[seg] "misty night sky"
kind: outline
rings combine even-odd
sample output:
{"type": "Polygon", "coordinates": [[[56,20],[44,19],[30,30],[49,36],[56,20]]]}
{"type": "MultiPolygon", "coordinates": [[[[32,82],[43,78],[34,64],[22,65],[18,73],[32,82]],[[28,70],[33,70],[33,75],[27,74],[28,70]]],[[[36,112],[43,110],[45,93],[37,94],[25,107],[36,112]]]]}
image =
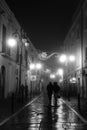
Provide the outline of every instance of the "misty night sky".
{"type": "Polygon", "coordinates": [[[14,13],[16,17],[20,24],[23,28],[29,37],[31,41],[35,47],[36,48],[41,50],[42,51],[50,52],[55,51],[57,51],[60,45],[63,41],[66,35],[71,24],[72,17],[80,0],[50,0],[46,1],[30,0],[6,0],[10,8],[14,13]]]}

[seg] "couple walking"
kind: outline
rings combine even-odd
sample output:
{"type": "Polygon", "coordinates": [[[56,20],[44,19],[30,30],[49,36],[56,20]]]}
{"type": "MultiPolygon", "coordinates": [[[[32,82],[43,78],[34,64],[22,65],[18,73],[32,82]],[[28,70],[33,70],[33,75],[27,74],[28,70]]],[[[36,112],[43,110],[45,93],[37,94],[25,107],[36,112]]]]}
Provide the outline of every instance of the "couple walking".
{"type": "Polygon", "coordinates": [[[57,100],[60,88],[58,84],[56,83],[58,82],[54,82],[53,85],[50,81],[47,86],[47,92],[49,101],[49,105],[51,105],[52,94],[54,94],[54,101],[56,107],[57,105],[57,100]]]}

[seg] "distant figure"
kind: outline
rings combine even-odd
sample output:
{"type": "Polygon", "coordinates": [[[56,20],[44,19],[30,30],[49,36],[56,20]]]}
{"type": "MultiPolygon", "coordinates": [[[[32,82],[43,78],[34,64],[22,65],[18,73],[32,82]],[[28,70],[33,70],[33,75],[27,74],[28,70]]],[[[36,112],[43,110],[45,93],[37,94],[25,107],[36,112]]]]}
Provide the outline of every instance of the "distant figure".
{"type": "Polygon", "coordinates": [[[56,83],[58,82],[54,82],[53,85],[54,97],[54,102],[56,107],[57,105],[57,99],[59,95],[59,92],[60,88],[58,84],[56,83]]]}
{"type": "Polygon", "coordinates": [[[22,104],[24,101],[24,85],[22,83],[21,88],[21,92],[22,100],[22,104]]]}
{"type": "Polygon", "coordinates": [[[51,82],[49,82],[47,86],[47,92],[49,101],[49,105],[51,105],[52,94],[53,90],[53,86],[51,82]]]}
{"type": "Polygon", "coordinates": [[[28,98],[28,85],[25,85],[25,99],[27,102],[28,98]]]}

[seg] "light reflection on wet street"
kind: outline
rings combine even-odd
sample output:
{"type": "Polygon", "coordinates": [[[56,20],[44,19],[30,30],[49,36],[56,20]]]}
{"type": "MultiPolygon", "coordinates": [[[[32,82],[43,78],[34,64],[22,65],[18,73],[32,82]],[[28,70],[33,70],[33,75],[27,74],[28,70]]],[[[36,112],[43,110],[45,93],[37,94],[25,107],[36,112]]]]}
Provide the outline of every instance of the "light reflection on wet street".
{"type": "Polygon", "coordinates": [[[77,115],[64,104],[60,98],[58,101],[58,106],[56,107],[52,105],[51,107],[47,106],[48,105],[44,103],[44,101],[43,97],[40,97],[39,99],[35,101],[30,105],[28,106],[17,115],[8,121],[7,123],[0,127],[0,130],[87,130],[87,126],[81,121],[77,115]]]}

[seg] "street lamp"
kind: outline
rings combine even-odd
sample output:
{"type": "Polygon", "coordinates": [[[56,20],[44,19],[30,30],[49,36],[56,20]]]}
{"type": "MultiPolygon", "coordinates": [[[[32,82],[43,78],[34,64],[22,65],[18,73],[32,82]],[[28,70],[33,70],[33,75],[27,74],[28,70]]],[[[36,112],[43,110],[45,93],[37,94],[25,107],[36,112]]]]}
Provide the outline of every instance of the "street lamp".
{"type": "Polygon", "coordinates": [[[58,69],[57,74],[61,76],[63,76],[63,72],[64,74],[63,69],[59,68],[61,69],[58,69]]]}
{"type": "Polygon", "coordinates": [[[12,47],[16,46],[17,42],[14,38],[11,38],[7,39],[7,45],[11,47],[12,47]]]}
{"type": "Polygon", "coordinates": [[[74,77],[70,78],[70,83],[76,83],[76,79],[77,78],[74,77]]]}
{"type": "Polygon", "coordinates": [[[64,54],[60,56],[59,60],[61,63],[65,63],[66,65],[70,62],[74,62],[75,60],[75,56],[73,55],[68,56],[64,54]]]}
{"type": "Polygon", "coordinates": [[[31,63],[29,67],[30,67],[30,70],[34,70],[35,68],[35,64],[31,63]]]}
{"type": "Polygon", "coordinates": [[[62,63],[66,62],[67,58],[68,57],[64,54],[62,54],[59,59],[60,62],[62,63]]]}
{"type": "MultiPolygon", "coordinates": [[[[31,77],[30,75],[31,79],[31,94],[33,93],[32,88],[32,81],[33,81],[37,80],[38,78],[39,72],[38,74],[39,70],[43,69],[42,68],[42,64],[38,62],[39,63],[31,63],[29,66],[31,73],[31,77]],[[33,77],[35,77],[34,80],[32,80],[33,77]]],[[[40,88],[41,79],[40,77],[39,80],[39,86],[40,88]]],[[[36,91],[37,93],[37,89],[36,87],[36,91]]],[[[37,85],[37,87],[38,87],[38,86],[37,85]]],[[[40,90],[40,89],[39,88],[39,90],[40,90]]]]}
{"type": "Polygon", "coordinates": [[[65,63],[63,62],[67,63],[68,61],[73,62],[75,61],[75,56],[73,55],[68,56],[64,54],[60,55],[60,53],[56,52],[54,52],[49,55],[48,56],[46,52],[41,52],[43,53],[39,53],[38,56],[39,59],[44,61],[50,59],[52,56],[57,55],[59,57],[59,61],[62,63],[65,63]]]}
{"type": "Polygon", "coordinates": [[[27,47],[29,46],[29,42],[28,44],[26,37],[25,39],[22,33],[22,30],[20,34],[16,31],[17,32],[15,32],[11,35],[13,36],[8,39],[7,38],[7,42],[8,46],[13,47],[17,44],[17,38],[16,40],[17,35],[18,37],[21,42],[20,48],[20,52],[19,57],[20,57],[19,66],[19,88],[21,85],[21,71],[22,59],[22,55],[23,51],[22,53],[23,47],[23,45],[27,47]],[[15,38],[13,37],[16,36],[15,38]]]}
{"type": "Polygon", "coordinates": [[[63,78],[64,72],[62,68],[59,68],[57,71],[57,75],[59,75],[63,81],[63,78]]]}
{"type": "Polygon", "coordinates": [[[36,69],[39,70],[42,68],[42,64],[40,63],[36,63],[36,69]]]}
{"type": "Polygon", "coordinates": [[[72,62],[76,61],[75,60],[75,56],[74,55],[70,55],[69,57],[69,61],[72,62]]]}
{"type": "Polygon", "coordinates": [[[32,70],[40,70],[42,68],[42,64],[40,63],[32,63],[29,65],[31,71],[32,70]]]}
{"type": "Polygon", "coordinates": [[[50,79],[55,79],[57,77],[53,74],[50,74],[50,79]]]}
{"type": "Polygon", "coordinates": [[[42,64],[40,63],[31,63],[29,66],[31,73],[31,79],[32,81],[32,77],[35,76],[37,79],[37,72],[42,69],[42,64]],[[34,72],[35,72],[35,73],[34,74],[34,72]]]}
{"type": "Polygon", "coordinates": [[[66,67],[67,73],[68,75],[69,67],[69,63],[75,62],[75,56],[74,55],[70,55],[68,56],[64,54],[63,54],[59,57],[59,61],[62,63],[65,63],[65,65],[67,68],[66,67]]]}
{"type": "MultiPolygon", "coordinates": [[[[72,63],[75,62],[75,56],[74,55],[68,55],[68,56],[67,55],[64,55],[64,54],[60,56],[59,60],[61,63],[65,63],[65,65],[66,67],[65,70],[67,71],[65,73],[67,73],[67,77],[69,76],[70,73],[70,71],[69,71],[69,63],[72,63]]],[[[67,94],[68,94],[68,100],[70,100],[70,88],[69,87],[70,85],[69,84],[72,83],[70,78],[70,81],[68,81],[68,91],[67,91],[68,93],[67,94]]],[[[67,78],[68,79],[68,78],[67,78]]],[[[73,80],[72,81],[73,81],[73,80]]]]}

